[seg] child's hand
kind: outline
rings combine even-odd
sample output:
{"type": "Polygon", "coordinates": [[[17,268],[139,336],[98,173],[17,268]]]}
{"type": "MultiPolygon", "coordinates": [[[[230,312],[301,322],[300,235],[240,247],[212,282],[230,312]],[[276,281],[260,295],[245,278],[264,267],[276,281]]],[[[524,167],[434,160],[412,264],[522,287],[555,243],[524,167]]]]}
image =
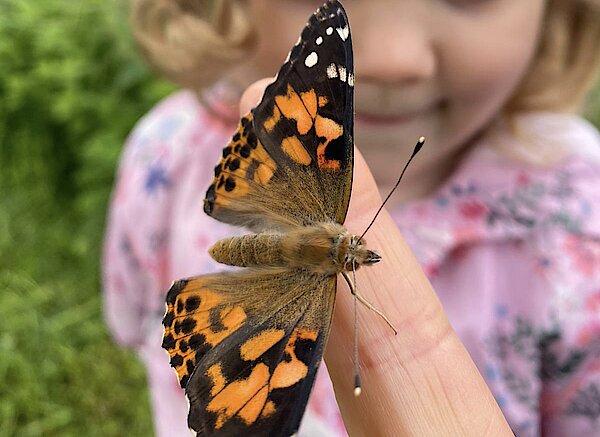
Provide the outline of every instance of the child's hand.
{"type": "MultiPolygon", "coordinates": [[[[334,383],[337,398],[349,435],[487,436],[513,435],[492,395],[464,347],[453,330],[433,289],[388,213],[384,209],[365,237],[369,247],[383,257],[377,265],[362,268],[357,275],[357,291],[389,318],[399,332],[397,337],[380,317],[359,304],[359,346],[362,395],[358,398],[353,395],[353,361],[354,339],[353,298],[344,280],[339,277],[337,301],[332,330],[325,354],[328,369],[334,383]]],[[[350,232],[360,235],[365,230],[381,203],[381,198],[371,173],[360,153],[355,149],[354,178],[350,206],[345,224],[350,232]]],[[[242,98],[241,111],[244,115],[256,105],[271,79],[264,79],[250,86],[242,98]]],[[[405,162],[398,162],[399,173],[405,162]]]]}

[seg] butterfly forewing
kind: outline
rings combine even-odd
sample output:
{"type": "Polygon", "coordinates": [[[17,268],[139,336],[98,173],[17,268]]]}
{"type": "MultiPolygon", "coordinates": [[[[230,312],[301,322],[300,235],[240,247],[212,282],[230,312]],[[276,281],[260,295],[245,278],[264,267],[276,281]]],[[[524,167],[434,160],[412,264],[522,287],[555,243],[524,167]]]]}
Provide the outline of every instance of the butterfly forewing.
{"type": "Polygon", "coordinates": [[[223,158],[215,170],[215,178],[206,195],[205,212],[224,222],[247,226],[255,230],[268,227],[271,221],[284,228],[288,219],[294,224],[306,225],[313,222],[331,220],[343,223],[348,206],[352,181],[353,149],[353,93],[354,77],[351,39],[347,16],[338,1],[329,1],[311,16],[297,44],[280,70],[274,83],[268,86],[260,103],[252,112],[243,118],[230,144],[224,149],[223,158]],[[262,220],[257,219],[256,202],[262,201],[266,210],[259,213],[262,220]]]}

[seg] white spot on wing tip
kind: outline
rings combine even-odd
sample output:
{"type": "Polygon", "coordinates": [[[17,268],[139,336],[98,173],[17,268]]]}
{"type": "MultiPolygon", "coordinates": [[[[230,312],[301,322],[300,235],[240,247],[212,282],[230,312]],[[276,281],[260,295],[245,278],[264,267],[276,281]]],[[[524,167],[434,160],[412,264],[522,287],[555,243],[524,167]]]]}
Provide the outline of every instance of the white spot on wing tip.
{"type": "Polygon", "coordinates": [[[197,437],[197,432],[190,428],[189,427],[190,434],[195,437],[197,437]]]}
{"type": "Polygon", "coordinates": [[[338,76],[337,69],[336,65],[332,63],[327,67],[326,71],[328,78],[333,79],[331,78],[335,78],[338,76]]]}
{"type": "Polygon", "coordinates": [[[354,85],[354,80],[355,82],[354,76],[351,72],[348,76],[348,83],[352,88],[354,85]]]}
{"type": "Polygon", "coordinates": [[[333,29],[332,27],[328,27],[326,30],[326,34],[330,36],[331,35],[333,34],[333,29]]]}
{"type": "Polygon", "coordinates": [[[339,66],[339,75],[340,79],[342,82],[346,82],[347,78],[347,71],[345,67],[341,66],[339,66]]]}
{"type": "Polygon", "coordinates": [[[320,35],[316,40],[317,41],[315,41],[317,45],[321,45],[323,43],[323,39],[320,35]]]}
{"type": "Polygon", "coordinates": [[[312,51],[306,58],[305,61],[305,65],[309,68],[310,68],[317,64],[318,60],[318,56],[316,52],[312,51]]]}
{"type": "Polygon", "coordinates": [[[336,30],[340,37],[343,41],[346,41],[349,35],[349,28],[347,25],[343,28],[337,28],[336,30]]]}

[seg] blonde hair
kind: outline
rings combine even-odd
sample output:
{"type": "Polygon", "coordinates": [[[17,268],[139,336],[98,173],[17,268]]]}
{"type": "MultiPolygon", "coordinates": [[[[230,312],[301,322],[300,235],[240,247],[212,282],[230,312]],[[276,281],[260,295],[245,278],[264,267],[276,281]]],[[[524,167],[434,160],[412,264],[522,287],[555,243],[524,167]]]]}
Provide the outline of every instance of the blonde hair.
{"type": "Polygon", "coordinates": [[[186,88],[198,89],[208,86],[217,80],[224,72],[241,59],[253,48],[256,39],[246,6],[246,1],[230,0],[131,0],[130,19],[134,37],[140,50],[151,66],[167,79],[186,88]]]}
{"type": "Polygon", "coordinates": [[[548,0],[545,19],[536,55],[528,72],[506,107],[508,113],[532,110],[562,111],[579,109],[586,95],[594,85],[600,66],[600,0],[548,0]]]}
{"type": "MultiPolygon", "coordinates": [[[[180,85],[197,90],[209,86],[240,60],[245,59],[254,47],[257,38],[244,0],[132,0],[131,19],[134,36],[147,61],[166,78],[180,85]]],[[[600,65],[600,0],[548,0],[545,20],[536,55],[528,72],[506,106],[507,113],[529,110],[576,110],[592,86],[600,65]]]]}

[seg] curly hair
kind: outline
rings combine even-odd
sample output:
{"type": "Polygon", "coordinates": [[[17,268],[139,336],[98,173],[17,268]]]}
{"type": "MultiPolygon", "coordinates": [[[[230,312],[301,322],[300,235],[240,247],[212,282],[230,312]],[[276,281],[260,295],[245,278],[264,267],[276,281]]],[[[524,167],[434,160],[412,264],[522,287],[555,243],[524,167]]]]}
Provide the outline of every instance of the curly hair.
{"type": "Polygon", "coordinates": [[[219,78],[224,72],[247,54],[255,44],[255,33],[249,18],[245,1],[229,0],[132,0],[130,18],[134,37],[141,52],[151,66],[165,78],[184,87],[199,89],[208,86],[219,78]]]}
{"type": "Polygon", "coordinates": [[[600,66],[600,0],[549,0],[542,32],[535,56],[528,72],[506,107],[508,113],[526,110],[577,110],[583,102],[585,96],[594,85],[600,66]]]}

